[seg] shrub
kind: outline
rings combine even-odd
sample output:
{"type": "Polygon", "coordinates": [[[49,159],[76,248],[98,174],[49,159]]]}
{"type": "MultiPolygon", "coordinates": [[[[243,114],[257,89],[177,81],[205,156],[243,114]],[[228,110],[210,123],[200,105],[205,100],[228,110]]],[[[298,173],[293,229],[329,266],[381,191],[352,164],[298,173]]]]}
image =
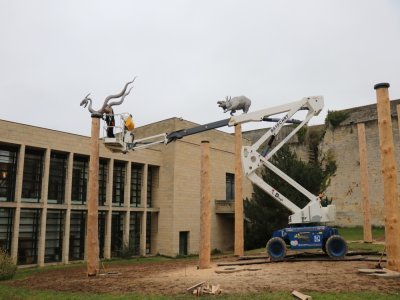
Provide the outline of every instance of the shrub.
{"type": "Polygon", "coordinates": [[[328,126],[329,124],[333,126],[334,129],[340,125],[340,123],[347,119],[349,115],[347,112],[339,111],[328,111],[328,113],[325,120],[325,124],[328,126]]]}
{"type": "Polygon", "coordinates": [[[14,263],[12,259],[7,253],[4,249],[0,248],[0,281],[3,280],[8,280],[13,278],[16,272],[17,268],[16,264],[14,263]]]}

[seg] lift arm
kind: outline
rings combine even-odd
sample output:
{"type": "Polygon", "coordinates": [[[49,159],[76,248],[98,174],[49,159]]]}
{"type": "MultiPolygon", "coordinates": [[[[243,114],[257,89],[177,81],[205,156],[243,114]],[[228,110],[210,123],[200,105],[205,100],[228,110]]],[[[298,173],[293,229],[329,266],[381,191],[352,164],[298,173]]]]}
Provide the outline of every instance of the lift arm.
{"type": "Polygon", "coordinates": [[[289,224],[299,224],[334,221],[335,217],[335,205],[330,205],[322,208],[319,197],[315,196],[286,174],[271,163],[269,159],[313,117],[319,114],[323,107],[324,101],[322,96],[314,96],[312,97],[305,97],[298,101],[270,108],[236,116],[226,119],[194,127],[148,137],[130,142],[124,144],[124,151],[147,148],[153,145],[162,143],[167,144],[183,137],[226,126],[231,126],[251,122],[258,122],[267,121],[276,123],[263,136],[252,145],[242,147],[242,161],[244,173],[248,177],[250,181],[258,186],[270,195],[293,213],[289,218],[289,224]],[[297,206],[283,195],[275,188],[271,186],[263,180],[258,171],[265,166],[291,185],[308,198],[310,202],[302,209],[297,206]],[[272,147],[275,138],[284,125],[289,123],[298,125],[284,138],[274,147],[272,147]],[[303,121],[292,119],[293,115],[301,110],[306,110],[307,114],[303,121]],[[273,118],[272,116],[285,113],[282,118],[273,118]],[[266,147],[262,146],[267,143],[266,147]]]}

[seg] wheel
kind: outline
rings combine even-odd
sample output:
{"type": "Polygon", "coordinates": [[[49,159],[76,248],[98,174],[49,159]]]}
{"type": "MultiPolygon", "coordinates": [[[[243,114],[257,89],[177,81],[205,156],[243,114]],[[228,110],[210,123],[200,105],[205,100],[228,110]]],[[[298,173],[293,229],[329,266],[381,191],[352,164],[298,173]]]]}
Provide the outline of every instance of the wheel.
{"type": "Polygon", "coordinates": [[[346,254],[348,249],[346,241],[340,236],[338,235],[333,235],[327,239],[325,247],[326,253],[333,259],[343,259],[346,254]]]}
{"type": "Polygon", "coordinates": [[[283,260],[286,255],[286,245],[285,241],[281,238],[277,237],[274,237],[269,240],[266,246],[266,250],[269,257],[270,257],[271,261],[279,261],[283,260]]]}

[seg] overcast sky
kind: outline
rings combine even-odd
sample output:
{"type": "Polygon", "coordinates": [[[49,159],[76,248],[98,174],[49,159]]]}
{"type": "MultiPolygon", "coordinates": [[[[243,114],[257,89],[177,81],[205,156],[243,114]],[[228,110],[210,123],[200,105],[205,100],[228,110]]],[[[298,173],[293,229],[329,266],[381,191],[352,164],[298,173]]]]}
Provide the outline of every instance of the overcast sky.
{"type": "Polygon", "coordinates": [[[91,93],[95,109],[99,108],[108,95],[120,92],[126,82],[137,76],[134,88],[123,104],[115,109],[116,113],[126,111],[133,114],[136,125],[140,126],[173,117],[180,117],[201,124],[228,118],[215,103],[227,96],[245,95],[252,100],[252,111],[298,100],[305,96],[320,95],[325,96],[325,108],[321,115],[313,119],[312,124],[322,123],[328,110],[336,110],[376,103],[374,84],[388,81],[391,85],[389,92],[391,99],[400,99],[400,1],[368,0],[261,1],[213,0],[124,1],[46,0],[0,0],[0,104],[0,119],[12,121],[84,135],[90,135],[90,113],[78,105],[87,93],[91,93]]]}

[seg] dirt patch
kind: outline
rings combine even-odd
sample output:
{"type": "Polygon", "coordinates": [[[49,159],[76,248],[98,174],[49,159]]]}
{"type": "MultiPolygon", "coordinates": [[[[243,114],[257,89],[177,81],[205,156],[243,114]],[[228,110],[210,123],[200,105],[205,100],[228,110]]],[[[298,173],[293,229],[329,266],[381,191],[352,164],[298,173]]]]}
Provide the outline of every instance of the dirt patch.
{"type": "Polygon", "coordinates": [[[286,262],[239,266],[217,266],[217,263],[235,260],[233,258],[213,260],[211,269],[197,270],[197,260],[178,260],[163,262],[108,266],[106,271],[110,274],[87,278],[85,267],[72,267],[64,269],[46,271],[25,279],[8,282],[10,285],[43,290],[120,294],[131,293],[173,295],[186,293],[187,288],[204,280],[215,285],[219,283],[224,294],[239,293],[253,293],[271,291],[291,291],[295,289],[305,292],[310,291],[328,292],[343,291],[370,291],[391,292],[400,290],[400,278],[378,278],[366,275],[362,275],[357,272],[357,268],[372,268],[377,264],[373,262],[359,261],[316,261],[286,262]]]}

